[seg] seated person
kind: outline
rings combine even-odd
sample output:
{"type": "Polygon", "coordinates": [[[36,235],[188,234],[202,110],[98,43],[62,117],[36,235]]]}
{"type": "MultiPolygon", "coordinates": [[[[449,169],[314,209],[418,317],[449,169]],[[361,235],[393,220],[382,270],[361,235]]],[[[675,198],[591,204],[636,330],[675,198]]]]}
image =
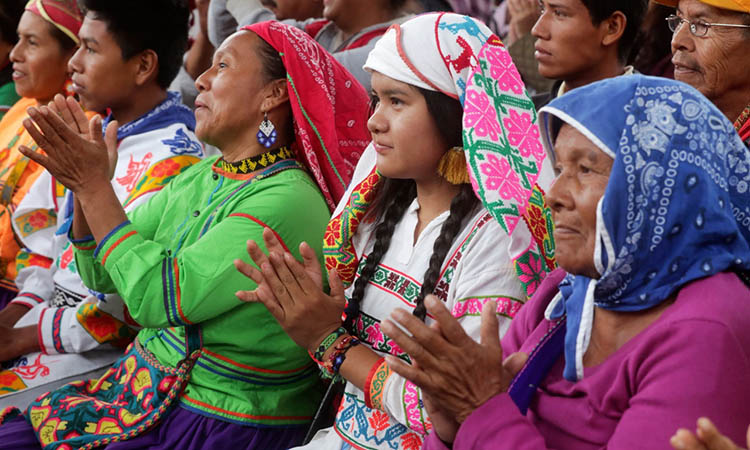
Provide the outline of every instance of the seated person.
{"type": "MultiPolygon", "coordinates": [[[[71,86],[68,76],[68,61],[75,52],[79,42],[77,35],[83,17],[74,0],[35,0],[28,3],[18,25],[18,41],[10,53],[16,92],[22,97],[6,114],[0,122],[0,181],[3,188],[0,197],[0,309],[17,296],[16,277],[16,256],[20,248],[11,223],[11,215],[41,172],[43,168],[19,152],[19,147],[23,145],[36,149],[31,138],[22,125],[27,116],[27,109],[32,106],[48,103],[56,94],[65,92],[71,86]]],[[[0,338],[7,336],[4,331],[0,331],[0,338]]]]}
{"type": "MultiPolygon", "coordinates": [[[[119,201],[128,212],[145,202],[177,175],[203,156],[202,145],[194,135],[195,121],[193,113],[181,103],[178,94],[165,91],[181,63],[173,55],[184,47],[187,37],[187,8],[169,0],[134,0],[126,4],[104,0],[86,0],[81,3],[88,12],[79,33],[82,45],[69,62],[74,90],[85,108],[91,111],[110,112],[103,123],[117,122],[117,162],[111,183],[119,201]],[[154,13],[139,21],[141,7],[154,13]]],[[[68,379],[110,364],[116,360],[135,334],[126,324],[122,300],[117,295],[94,297],[82,283],[73,256],[73,249],[65,232],[71,221],[73,208],[72,194],[48,172],[44,170],[13,213],[13,224],[17,237],[23,246],[16,259],[18,295],[1,313],[6,326],[15,326],[4,333],[9,342],[0,349],[0,362],[18,358],[0,377],[0,408],[7,405],[24,406],[42,392],[63,384],[68,379]],[[108,343],[115,343],[119,348],[79,355],[108,343]],[[21,375],[32,366],[47,368],[32,378],[21,375]]],[[[88,133],[88,121],[82,113],[76,125],[77,131],[88,133]]],[[[58,96],[56,102],[60,111],[67,110],[65,98],[58,96]]]]}
{"type": "Polygon", "coordinates": [[[537,40],[535,45],[539,74],[549,79],[557,80],[550,91],[533,96],[537,109],[572,89],[603,79],[633,73],[632,67],[625,64],[640,29],[647,7],[647,0],[561,0],[557,1],[541,0],[542,13],[532,29],[532,34],[537,40]]]}
{"type": "MultiPolygon", "coordinates": [[[[374,111],[368,123],[373,142],[361,159],[352,183],[328,226],[324,249],[328,269],[334,270],[330,297],[321,290],[321,268],[308,246],[303,254],[316,288],[301,292],[293,286],[306,283],[303,276],[277,287],[271,280],[289,269],[268,269],[268,259],[256,246],[250,246],[252,257],[263,273],[238,265],[260,286],[244,298],[263,301],[291,337],[323,363],[332,361],[346,349],[345,358],[338,368],[323,365],[328,376],[340,375],[347,381],[344,396],[333,426],[320,431],[304,449],[370,448],[375,449],[418,448],[432,425],[422,405],[420,391],[401,376],[391,375],[383,356],[407,357],[380,329],[380,323],[396,308],[406,304],[418,318],[431,322],[423,309],[426,294],[437,293],[470,336],[479,338],[479,309],[492,298],[502,301],[497,311],[503,332],[553,264],[540,250],[551,246],[544,214],[541,190],[534,183],[541,177],[544,151],[532,120],[535,111],[505,48],[484,24],[463,15],[430,13],[418,16],[391,30],[377,43],[365,66],[372,74],[374,111]],[[270,298],[263,293],[288,291],[289,297],[270,298]],[[339,276],[348,286],[345,292],[336,280],[339,276]],[[501,132],[511,134],[509,141],[501,141],[501,132]],[[515,172],[513,168],[524,167],[528,172],[515,172]],[[513,196],[501,197],[506,188],[513,196]],[[363,345],[345,347],[360,340],[363,345]],[[277,303],[285,304],[281,315],[277,303]],[[457,62],[446,65],[443,58],[457,62]]],[[[272,250],[271,263],[283,262],[284,249],[272,240],[265,245],[272,250]]],[[[547,167],[547,181],[551,180],[551,167],[547,167]]]]}
{"type": "Polygon", "coordinates": [[[676,14],[668,22],[673,34],[671,44],[675,68],[674,75],[675,79],[689,84],[697,89],[716,105],[734,125],[746,145],[750,149],[750,78],[748,74],[750,67],[750,21],[750,5],[747,1],[725,0],[716,1],[694,0],[655,0],[660,3],[677,8],[676,14]]]}
{"type": "Polygon", "coordinates": [[[244,256],[246,239],[260,239],[264,227],[271,227],[289,248],[296,249],[302,241],[321,242],[331,209],[343,194],[366,141],[367,95],[343,67],[299,29],[268,21],[234,34],[217,50],[212,67],[197,80],[197,137],[221,149],[222,157],[209,158],[191,167],[142,205],[126,214],[110,181],[107,149],[94,121],[94,135],[87,139],[73,132],[48,108],[32,110],[31,116],[41,132],[32,131],[48,154],[33,156],[75,194],[74,220],[69,233],[75,246],[75,260],[84,283],[99,292],[120,294],[133,320],[143,326],[132,346],[99,380],[71,384],[38,398],[29,406],[29,414],[13,419],[8,413],[0,429],[0,448],[40,448],[52,443],[78,448],[83,445],[116,447],[285,449],[300,442],[320,400],[318,370],[305,351],[288,338],[263,306],[243,304],[234,294],[249,283],[234,267],[231,260],[244,256]],[[308,66],[308,50],[320,55],[317,66],[308,66]],[[38,407],[51,412],[39,423],[38,407]],[[86,162],[88,169],[83,173],[76,168],[86,162]]]}
{"type": "Polygon", "coordinates": [[[559,175],[546,197],[555,223],[556,258],[561,269],[548,275],[534,298],[523,307],[500,344],[491,310],[486,310],[482,344],[475,343],[465,335],[439,301],[428,301],[428,312],[437,318],[439,330],[429,329],[402,310],[391,316],[415,337],[410,338],[390,321],[383,328],[417,364],[410,367],[390,357],[394,370],[422,388],[435,431],[426,441],[425,449],[445,449],[448,442],[457,450],[483,448],[542,449],[602,449],[664,448],[677,428],[690,426],[705,413],[735,442],[744,439],[750,410],[750,292],[746,270],[750,269],[750,219],[750,200],[744,188],[750,176],[742,167],[750,162],[750,154],[723,113],[692,87],[672,80],[637,75],[601,81],[569,92],[540,111],[544,141],[559,175]],[[526,357],[530,358],[513,379],[526,357]]]}
{"type": "Polygon", "coordinates": [[[0,120],[20,97],[16,91],[12,78],[13,72],[12,64],[9,57],[10,52],[17,42],[18,38],[16,31],[20,18],[23,13],[26,0],[7,0],[0,4],[0,120]]]}

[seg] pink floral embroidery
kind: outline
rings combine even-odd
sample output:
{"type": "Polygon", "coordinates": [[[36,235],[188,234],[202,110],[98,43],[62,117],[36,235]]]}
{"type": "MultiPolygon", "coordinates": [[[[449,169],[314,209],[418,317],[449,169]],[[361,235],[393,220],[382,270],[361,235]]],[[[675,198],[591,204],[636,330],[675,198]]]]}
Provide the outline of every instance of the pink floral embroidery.
{"type": "Polygon", "coordinates": [[[518,266],[521,270],[522,274],[519,275],[519,278],[526,288],[526,293],[527,297],[531,297],[541,283],[542,279],[540,274],[544,273],[542,266],[541,259],[536,257],[533,253],[529,252],[529,256],[528,263],[521,262],[520,260],[517,261],[518,266]]]}
{"type": "Polygon", "coordinates": [[[480,315],[484,305],[489,301],[494,299],[497,303],[497,314],[499,314],[514,318],[523,305],[523,303],[515,299],[504,297],[496,298],[471,298],[463,300],[455,304],[451,312],[454,317],[459,318],[469,315],[476,316],[480,315]]]}
{"type": "Polygon", "coordinates": [[[502,199],[507,200],[513,199],[523,205],[528,197],[526,190],[522,187],[518,176],[512,169],[509,163],[506,159],[499,159],[495,154],[487,154],[487,162],[480,165],[480,169],[486,177],[485,184],[486,189],[492,191],[497,191],[500,195],[502,199]]]}
{"type": "Polygon", "coordinates": [[[508,139],[512,146],[517,147],[522,156],[528,158],[531,154],[540,164],[544,159],[544,151],[540,142],[540,133],[538,127],[532,123],[532,119],[530,113],[524,113],[520,114],[511,108],[510,113],[510,117],[504,119],[503,123],[508,131],[508,139]]]}
{"type": "Polygon", "coordinates": [[[511,91],[517,95],[521,95],[524,89],[521,77],[513,63],[509,54],[504,48],[496,47],[488,47],[485,55],[490,65],[490,73],[492,78],[496,79],[501,90],[506,91],[511,91]]]}
{"type": "Polygon", "coordinates": [[[480,93],[472,90],[467,93],[467,97],[465,102],[464,123],[466,127],[473,128],[477,136],[481,137],[485,137],[489,135],[491,139],[496,141],[501,131],[500,125],[497,119],[497,114],[493,104],[485,93],[480,93]]]}

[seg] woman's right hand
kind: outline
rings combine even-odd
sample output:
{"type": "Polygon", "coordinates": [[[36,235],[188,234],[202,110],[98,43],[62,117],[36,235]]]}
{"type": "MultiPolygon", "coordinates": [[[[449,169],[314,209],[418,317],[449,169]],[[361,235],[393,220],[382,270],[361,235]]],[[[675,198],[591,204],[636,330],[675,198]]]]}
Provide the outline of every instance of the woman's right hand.
{"type": "MultiPolygon", "coordinates": [[[[707,418],[703,417],[697,420],[697,428],[695,434],[686,429],[679,429],[670,440],[672,447],[677,450],[742,450],[738,446],[733,443],[729,438],[721,434],[714,424],[707,418]]],[[[747,445],[750,449],[750,426],[747,435],[747,445]]]]}
{"type": "Polygon", "coordinates": [[[269,253],[268,257],[255,242],[249,240],[247,248],[249,255],[258,268],[239,260],[234,262],[237,269],[257,284],[254,290],[237,292],[237,297],[242,301],[263,303],[291,338],[302,347],[314,352],[326,337],[341,326],[341,318],[345,305],[344,287],[335,270],[329,273],[330,296],[324,292],[322,286],[322,270],[314,250],[304,242],[300,246],[300,253],[303,259],[303,264],[296,260],[284,247],[280,240],[270,229],[266,228],[262,234],[269,253]]]}

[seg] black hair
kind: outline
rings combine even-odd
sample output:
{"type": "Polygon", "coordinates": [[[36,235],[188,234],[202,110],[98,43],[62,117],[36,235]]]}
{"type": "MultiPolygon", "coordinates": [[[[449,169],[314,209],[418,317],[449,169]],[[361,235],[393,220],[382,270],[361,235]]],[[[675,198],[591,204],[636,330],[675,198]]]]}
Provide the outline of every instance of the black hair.
{"type": "Polygon", "coordinates": [[[644,19],[648,6],[648,0],[580,0],[589,12],[593,24],[597,25],[609,18],[616,12],[619,11],[623,13],[627,20],[626,27],[618,44],[618,55],[622,61],[626,61],[634,45],[644,19]]]}
{"type": "Polygon", "coordinates": [[[109,0],[80,0],[82,9],[93,14],[94,18],[105,22],[121,50],[123,59],[127,60],[141,52],[152,49],[158,57],[158,69],[157,84],[165,90],[175,78],[182,64],[183,56],[187,48],[188,37],[189,9],[186,0],[129,0],[124,2],[109,0]]]}
{"type": "Polygon", "coordinates": [[[278,51],[275,49],[267,42],[260,37],[258,40],[258,54],[262,62],[262,72],[265,82],[270,82],[279,79],[287,79],[287,72],[282,59],[278,51]]]}
{"type": "Polygon", "coordinates": [[[15,44],[18,40],[17,27],[25,8],[26,0],[3,0],[0,6],[0,38],[1,40],[10,44],[15,44]]]}
{"type": "MultiPolygon", "coordinates": [[[[366,288],[382,259],[389,248],[394,229],[417,194],[415,181],[408,179],[392,179],[384,177],[382,185],[379,189],[373,212],[378,219],[374,234],[375,240],[373,250],[368,256],[359,277],[355,282],[353,292],[347,306],[345,327],[352,333],[356,332],[355,322],[360,312],[360,305],[366,288]]],[[[442,265],[467,216],[479,204],[470,184],[463,184],[451,203],[449,216],[441,227],[440,234],[435,241],[428,268],[424,275],[422,285],[413,314],[424,321],[426,314],[424,300],[427,295],[433,293],[439,280],[442,265]]],[[[449,147],[462,146],[462,115],[463,109],[459,101],[440,93],[419,88],[426,101],[427,108],[445,142],[449,147]]]]}

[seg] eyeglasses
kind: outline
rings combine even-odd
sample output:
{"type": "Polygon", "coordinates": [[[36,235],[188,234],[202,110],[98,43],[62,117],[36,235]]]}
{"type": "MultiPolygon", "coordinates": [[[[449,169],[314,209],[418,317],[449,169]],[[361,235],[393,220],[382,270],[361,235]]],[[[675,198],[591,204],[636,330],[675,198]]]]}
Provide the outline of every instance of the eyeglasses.
{"type": "Polygon", "coordinates": [[[683,23],[687,23],[689,26],[689,30],[691,34],[697,37],[705,37],[711,27],[720,27],[743,28],[750,28],[750,25],[734,24],[710,23],[699,20],[695,20],[691,21],[673,14],[667,17],[666,20],[670,30],[674,33],[680,28],[683,23]]]}

